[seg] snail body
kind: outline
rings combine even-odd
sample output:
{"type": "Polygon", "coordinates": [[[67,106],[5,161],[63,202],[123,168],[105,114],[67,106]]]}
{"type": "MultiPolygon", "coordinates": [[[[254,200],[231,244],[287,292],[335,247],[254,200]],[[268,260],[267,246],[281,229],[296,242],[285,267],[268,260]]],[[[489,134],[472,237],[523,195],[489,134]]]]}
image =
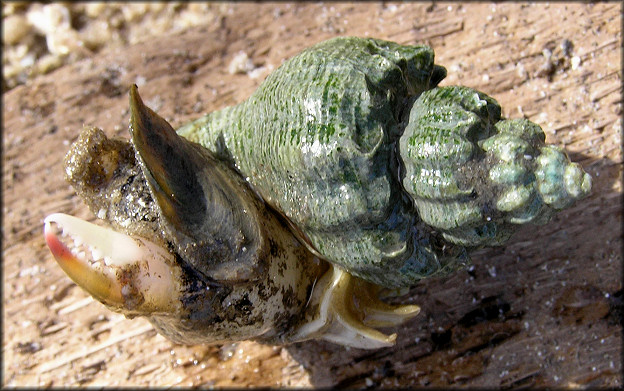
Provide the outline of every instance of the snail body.
{"type": "Polygon", "coordinates": [[[132,141],[109,140],[97,129],[87,128],[66,156],[66,177],[94,213],[113,228],[110,234],[65,215],[55,214],[46,218],[46,240],[59,264],[80,285],[104,304],[129,316],[145,315],[163,335],[183,343],[216,343],[250,338],[269,343],[287,343],[316,337],[360,348],[390,347],[397,335],[386,336],[374,328],[397,325],[418,313],[417,305],[389,306],[377,297],[381,289],[409,287],[428,276],[445,274],[468,264],[472,249],[504,243],[520,223],[545,223],[554,213],[590,193],[591,179],[558,148],[544,144],[544,132],[529,120],[503,120],[497,101],[468,87],[437,87],[447,71],[434,63],[434,52],[426,46],[404,46],[381,40],[346,37],[325,41],[284,62],[246,101],[195,120],[176,130],[142,103],[135,85],[130,92],[132,141]],[[95,263],[80,253],[87,246],[95,263]],[[114,250],[122,246],[131,257],[114,250]]]}

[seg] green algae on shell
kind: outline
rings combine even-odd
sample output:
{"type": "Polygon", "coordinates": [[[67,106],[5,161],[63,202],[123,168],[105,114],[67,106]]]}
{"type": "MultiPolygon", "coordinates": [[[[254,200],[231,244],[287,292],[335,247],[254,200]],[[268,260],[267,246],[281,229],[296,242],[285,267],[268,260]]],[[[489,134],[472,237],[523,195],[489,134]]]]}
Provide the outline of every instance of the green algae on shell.
{"type": "Polygon", "coordinates": [[[130,316],[145,315],[163,335],[183,343],[216,343],[250,338],[268,343],[287,343],[320,337],[341,344],[369,349],[393,345],[396,335],[385,336],[374,328],[395,326],[418,313],[417,305],[389,306],[378,299],[381,289],[409,287],[426,277],[448,273],[468,264],[470,251],[485,246],[503,244],[521,223],[544,223],[557,212],[590,193],[592,179],[576,164],[570,162],[563,149],[546,144],[542,128],[526,119],[503,119],[497,101],[481,92],[462,86],[437,87],[447,71],[434,63],[434,52],[426,46],[407,46],[375,39],[340,37],[317,44],[288,60],[272,73],[246,101],[198,119],[176,130],[142,103],[135,85],[131,90],[131,142],[108,140],[99,129],[87,128],[66,157],[66,177],[95,214],[119,233],[101,235],[115,242],[84,243],[84,237],[94,238],[99,230],[60,214],[46,218],[46,240],[56,258],[72,279],[111,308],[130,316]],[[136,259],[124,259],[114,247],[121,242],[136,259]]]}
{"type": "Polygon", "coordinates": [[[521,222],[545,222],[554,211],[588,194],[591,182],[588,174],[543,175],[536,162],[555,171],[573,167],[565,154],[544,146],[544,133],[537,125],[525,120],[503,120],[498,102],[481,92],[465,87],[436,87],[447,71],[435,64],[433,50],[424,46],[403,46],[382,40],[342,37],[328,40],[304,51],[281,66],[245,101],[236,106],[209,114],[178,129],[178,133],[230,159],[266,201],[287,217],[312,250],[355,275],[386,287],[410,286],[422,278],[451,271],[468,264],[468,251],[481,246],[503,244],[521,222]],[[526,142],[528,150],[508,157],[501,148],[491,147],[506,137],[518,148],[526,142]],[[516,171],[505,175],[505,185],[489,178],[503,173],[506,164],[516,171]],[[550,197],[538,192],[551,187],[557,194],[550,197]]]}

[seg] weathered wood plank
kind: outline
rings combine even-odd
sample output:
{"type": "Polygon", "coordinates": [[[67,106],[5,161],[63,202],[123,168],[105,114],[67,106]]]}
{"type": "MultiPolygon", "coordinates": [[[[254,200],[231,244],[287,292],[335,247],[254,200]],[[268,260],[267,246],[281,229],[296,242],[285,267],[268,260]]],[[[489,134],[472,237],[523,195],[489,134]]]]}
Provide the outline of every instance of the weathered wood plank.
{"type": "Polygon", "coordinates": [[[395,386],[622,386],[622,246],[621,55],[621,5],[612,3],[584,4],[436,3],[234,4],[218,25],[192,29],[178,35],[149,40],[125,49],[106,51],[14,88],[3,96],[3,355],[3,385],[131,385],[276,386],[299,385],[354,387],[395,386]],[[479,251],[471,269],[418,285],[401,300],[422,305],[422,315],[398,329],[397,347],[372,352],[346,349],[328,343],[306,342],[285,348],[265,346],[249,342],[212,347],[175,345],[154,333],[144,319],[129,320],[108,311],[77,288],[67,288],[68,281],[49,254],[40,233],[44,216],[59,210],[91,220],[95,219],[63,180],[62,157],[84,124],[101,126],[108,135],[127,136],[128,110],[126,90],[131,83],[142,83],[141,95],[176,127],[202,113],[243,101],[272,69],[304,47],[337,35],[372,36],[407,43],[430,43],[436,51],[437,62],[446,66],[450,74],[442,84],[464,84],[494,95],[509,117],[525,116],[544,127],[548,142],[566,146],[573,160],[583,162],[594,180],[594,194],[544,227],[524,227],[506,247],[479,251]],[[256,77],[228,73],[229,62],[243,49],[258,68],[256,77]],[[564,38],[573,44],[570,56],[560,50],[564,38]]]}

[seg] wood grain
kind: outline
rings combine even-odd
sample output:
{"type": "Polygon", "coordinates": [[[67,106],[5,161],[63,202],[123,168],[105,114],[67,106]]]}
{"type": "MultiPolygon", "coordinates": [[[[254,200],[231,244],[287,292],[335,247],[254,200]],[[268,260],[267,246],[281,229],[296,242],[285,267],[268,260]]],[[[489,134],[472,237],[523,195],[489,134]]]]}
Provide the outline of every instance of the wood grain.
{"type": "Polygon", "coordinates": [[[436,3],[291,3],[233,4],[217,24],[147,41],[127,48],[106,51],[33,80],[3,94],[3,346],[3,386],[166,386],[175,385],[228,386],[406,387],[411,386],[547,387],[622,386],[622,139],[621,5],[617,3],[537,3],[436,3]],[[63,180],[62,158],[84,124],[102,127],[108,135],[128,136],[128,86],[138,82],[145,102],[176,126],[209,111],[242,101],[286,58],[319,41],[338,35],[372,36],[406,44],[427,43],[436,50],[436,62],[447,67],[449,75],[442,85],[461,84],[482,90],[499,101],[507,117],[526,117],[544,127],[548,142],[561,146],[593,176],[593,194],[544,226],[523,227],[505,247],[479,251],[472,268],[416,286],[400,301],[422,305],[422,314],[400,328],[396,348],[364,352],[321,342],[306,342],[283,348],[244,342],[211,347],[175,345],[155,333],[144,319],[128,320],[87,297],[58,268],[44,244],[41,221],[50,212],[65,212],[91,221],[95,219],[63,180]],[[253,74],[229,74],[227,65],[243,50],[257,67],[253,74]]]}

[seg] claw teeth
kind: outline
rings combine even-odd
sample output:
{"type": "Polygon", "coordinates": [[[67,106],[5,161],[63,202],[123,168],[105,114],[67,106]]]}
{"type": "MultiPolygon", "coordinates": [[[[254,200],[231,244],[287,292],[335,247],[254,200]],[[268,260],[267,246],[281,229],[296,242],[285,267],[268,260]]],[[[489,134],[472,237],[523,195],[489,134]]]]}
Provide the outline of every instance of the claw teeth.
{"type": "Polygon", "coordinates": [[[72,255],[80,260],[89,262],[92,266],[96,266],[104,256],[104,252],[100,249],[90,245],[77,233],[66,227],[63,223],[69,223],[71,220],[65,218],[61,218],[60,221],[56,221],[61,214],[55,214],[57,215],[52,215],[46,219],[45,226],[46,233],[53,235],[66,247],[68,248],[72,255]]]}
{"type": "Polygon", "coordinates": [[[93,249],[91,252],[93,259],[93,260],[97,261],[101,260],[103,256],[103,252],[102,251],[97,249],[93,249]]]}
{"type": "Polygon", "coordinates": [[[87,222],[66,214],[52,214],[45,219],[44,233],[47,244],[58,263],[71,279],[97,299],[114,309],[122,311],[143,314],[157,311],[176,312],[180,307],[179,297],[181,288],[178,282],[181,270],[174,260],[174,256],[160,246],[142,238],[135,238],[87,222]]]}

